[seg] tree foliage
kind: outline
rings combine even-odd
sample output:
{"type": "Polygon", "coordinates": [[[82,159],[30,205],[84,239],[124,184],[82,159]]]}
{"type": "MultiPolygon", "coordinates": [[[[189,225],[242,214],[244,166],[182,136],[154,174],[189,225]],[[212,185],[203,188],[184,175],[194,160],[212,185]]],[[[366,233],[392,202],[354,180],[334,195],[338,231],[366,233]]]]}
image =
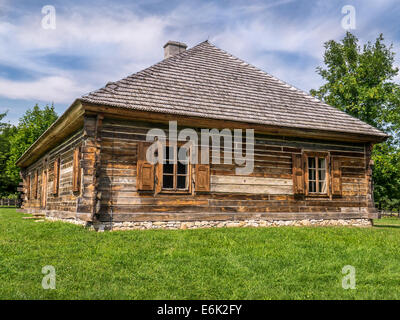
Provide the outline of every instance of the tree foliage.
{"type": "Polygon", "coordinates": [[[389,142],[380,144],[375,146],[373,152],[373,157],[375,165],[373,175],[375,187],[374,188],[374,193],[376,201],[380,208],[392,210],[390,209],[399,210],[400,208],[400,152],[398,147],[389,141],[389,142]]]}
{"type": "Polygon", "coordinates": [[[16,191],[13,184],[8,177],[6,173],[6,169],[7,163],[11,155],[10,150],[11,145],[10,142],[10,137],[14,135],[16,131],[15,127],[9,123],[1,122],[8,113],[2,113],[0,116],[0,196],[4,196],[16,191]]]}
{"type": "Polygon", "coordinates": [[[16,162],[21,156],[44,132],[58,117],[54,109],[54,106],[46,106],[42,109],[36,104],[32,109],[28,109],[24,115],[20,118],[19,123],[15,129],[15,132],[9,137],[10,151],[10,155],[7,160],[6,165],[6,175],[12,185],[16,188],[20,180],[19,169],[16,165],[16,162]]]}
{"type": "Polygon", "coordinates": [[[389,139],[384,143],[374,146],[373,153],[373,158],[375,165],[373,176],[375,185],[375,200],[381,208],[400,208],[400,154],[399,141],[400,119],[400,86],[393,80],[400,70],[394,66],[394,54],[392,45],[386,46],[382,33],[373,43],[369,42],[361,47],[356,36],[348,32],[345,37],[339,42],[332,40],[325,43],[324,63],[325,67],[318,67],[317,71],[326,82],[317,90],[309,91],[312,95],[341,110],[391,135],[389,139]]]}

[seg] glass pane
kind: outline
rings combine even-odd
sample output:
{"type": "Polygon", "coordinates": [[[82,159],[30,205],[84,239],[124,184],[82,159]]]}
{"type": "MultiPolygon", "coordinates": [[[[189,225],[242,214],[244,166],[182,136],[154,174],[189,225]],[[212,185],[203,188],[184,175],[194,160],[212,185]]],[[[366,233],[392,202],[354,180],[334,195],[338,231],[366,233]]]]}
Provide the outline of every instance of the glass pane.
{"type": "Polygon", "coordinates": [[[179,148],[178,159],[178,166],[177,173],[180,174],[186,174],[187,172],[187,167],[189,155],[188,153],[188,149],[184,147],[180,147],[182,148],[179,148]]]}
{"type": "Polygon", "coordinates": [[[177,188],[180,189],[186,189],[186,181],[187,176],[178,176],[177,179],[177,188]]]}
{"type": "Polygon", "coordinates": [[[178,160],[182,162],[183,163],[187,163],[189,156],[188,148],[184,147],[180,147],[182,148],[179,148],[178,155],[178,160]]]}
{"type": "Polygon", "coordinates": [[[163,188],[166,189],[172,189],[173,187],[173,175],[163,175],[163,188]]]}
{"type": "Polygon", "coordinates": [[[177,168],[178,167],[177,173],[180,174],[186,174],[187,172],[187,165],[185,164],[181,164],[183,163],[178,162],[177,168]]]}
{"type": "Polygon", "coordinates": [[[163,172],[166,173],[173,174],[173,164],[164,164],[163,167],[163,172]]]}
{"type": "Polygon", "coordinates": [[[314,165],[316,164],[315,162],[315,158],[313,157],[309,157],[308,160],[308,166],[309,168],[313,168],[317,167],[314,165]]]}
{"type": "Polygon", "coordinates": [[[164,152],[164,160],[165,160],[169,158],[169,147],[165,147],[164,152]]]}
{"type": "Polygon", "coordinates": [[[170,146],[167,146],[166,148],[165,146],[165,150],[164,159],[168,161],[167,162],[173,163],[174,157],[174,148],[170,146]]]}
{"type": "Polygon", "coordinates": [[[326,163],[326,159],[324,158],[319,158],[318,161],[318,165],[319,169],[325,169],[326,165],[325,167],[326,163]]]}
{"type": "Polygon", "coordinates": [[[324,170],[319,170],[319,179],[320,181],[324,181],[326,178],[326,171],[324,170]]]}
{"type": "Polygon", "coordinates": [[[316,192],[316,182],[314,181],[309,181],[309,192],[316,192]]]}
{"type": "Polygon", "coordinates": [[[173,169],[174,171],[173,164],[174,151],[173,147],[166,147],[165,150],[164,159],[163,172],[166,173],[173,174],[173,169]]]}
{"type": "Polygon", "coordinates": [[[327,193],[327,186],[326,181],[321,181],[323,182],[319,182],[319,192],[322,193],[327,193]]]}
{"type": "Polygon", "coordinates": [[[314,169],[309,169],[309,180],[316,180],[316,170],[314,169]]]}

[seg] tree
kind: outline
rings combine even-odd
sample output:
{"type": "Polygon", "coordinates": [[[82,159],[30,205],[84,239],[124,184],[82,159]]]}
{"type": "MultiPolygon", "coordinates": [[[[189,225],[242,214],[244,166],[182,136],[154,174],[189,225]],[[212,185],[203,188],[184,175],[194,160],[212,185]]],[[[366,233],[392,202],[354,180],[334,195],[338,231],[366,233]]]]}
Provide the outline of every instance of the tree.
{"type": "Polygon", "coordinates": [[[19,169],[16,165],[16,162],[21,156],[46,130],[58,117],[54,109],[54,105],[50,107],[46,105],[42,110],[37,104],[32,109],[28,109],[22,118],[20,118],[15,134],[10,137],[10,156],[7,161],[6,170],[6,174],[16,189],[17,186],[20,180],[19,169]]]}
{"type": "Polygon", "coordinates": [[[391,210],[400,208],[400,155],[399,148],[390,143],[382,143],[375,146],[373,154],[375,165],[373,177],[375,186],[374,191],[375,198],[377,203],[381,209],[387,209],[391,210]]]}
{"type": "Polygon", "coordinates": [[[16,131],[16,127],[8,123],[1,122],[1,121],[7,114],[7,112],[0,114],[0,193],[0,197],[5,196],[16,191],[13,184],[8,177],[6,173],[6,166],[7,162],[11,155],[10,150],[11,145],[10,142],[10,137],[14,135],[16,131]]]}
{"type": "Polygon", "coordinates": [[[387,46],[384,42],[384,38],[381,33],[374,43],[368,42],[361,48],[359,41],[353,34],[347,32],[343,40],[339,42],[332,40],[325,43],[324,63],[326,68],[318,67],[317,71],[326,82],[317,90],[309,91],[312,95],[337,108],[391,135],[390,139],[384,143],[374,146],[372,158],[375,162],[375,166],[373,175],[375,186],[375,199],[379,206],[385,208],[400,207],[400,146],[399,141],[400,119],[400,85],[392,81],[399,71],[394,65],[394,58],[393,45],[387,46]]]}

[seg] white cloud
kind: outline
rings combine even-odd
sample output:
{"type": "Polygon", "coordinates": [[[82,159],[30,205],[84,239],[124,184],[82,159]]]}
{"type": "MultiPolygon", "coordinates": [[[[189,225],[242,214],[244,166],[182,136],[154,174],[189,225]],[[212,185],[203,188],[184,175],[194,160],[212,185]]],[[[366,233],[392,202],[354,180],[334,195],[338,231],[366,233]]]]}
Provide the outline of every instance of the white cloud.
{"type": "Polygon", "coordinates": [[[321,85],[321,78],[315,73],[315,68],[322,63],[324,49],[323,45],[327,40],[340,38],[344,33],[339,21],[333,18],[329,18],[318,15],[313,15],[302,23],[303,27],[299,28],[300,21],[292,21],[271,14],[263,19],[256,19],[247,24],[239,24],[233,27],[228,27],[212,39],[222,48],[240,58],[301,89],[306,91],[321,85]],[[289,63],[288,58],[284,59],[280,56],[284,53],[288,56],[302,56],[300,63],[289,63]]]}
{"type": "Polygon", "coordinates": [[[67,103],[72,103],[71,98],[72,96],[78,97],[83,90],[89,91],[89,86],[85,87],[70,79],[56,76],[49,77],[45,77],[34,81],[16,81],[0,79],[0,95],[13,99],[27,99],[48,101],[49,100],[56,102],[67,103]]]}
{"type": "Polygon", "coordinates": [[[16,23],[0,22],[0,47],[8,49],[0,51],[0,64],[11,66],[15,68],[27,70],[40,76],[38,79],[30,82],[12,81],[0,78],[0,95],[9,98],[32,99],[42,99],[66,102],[71,102],[76,98],[103,85],[108,81],[118,79],[153,63],[162,58],[162,45],[166,23],[159,17],[139,17],[132,13],[127,13],[123,15],[113,11],[105,12],[97,11],[88,12],[89,8],[77,10],[71,9],[72,14],[57,14],[57,30],[46,30],[41,28],[40,20],[41,16],[39,11],[36,16],[31,13],[16,23]],[[89,64],[87,67],[78,70],[64,66],[46,63],[43,57],[49,54],[73,55],[86,58],[89,64]]]}
{"type": "MultiPolygon", "coordinates": [[[[304,16],[300,12],[295,19],[273,10],[292,4],[293,0],[274,1],[253,3],[249,5],[234,5],[224,8],[217,3],[204,3],[186,2],[166,12],[157,14],[145,14],[141,11],[124,10],[117,5],[101,6],[69,5],[61,10],[56,6],[57,18],[57,30],[45,30],[41,28],[41,11],[26,13],[17,20],[0,20],[0,48],[7,48],[0,51],[0,64],[26,70],[37,75],[37,79],[30,81],[15,81],[0,78],[0,96],[16,99],[34,99],[70,103],[79,96],[102,86],[109,81],[114,81],[153,64],[163,58],[162,45],[168,40],[176,40],[185,42],[190,46],[197,44],[210,36],[210,40],[221,48],[306,91],[321,84],[319,77],[315,72],[315,67],[322,64],[323,43],[330,39],[339,39],[345,34],[340,24],[341,16],[341,3],[333,4],[318,0],[304,16]],[[50,64],[44,57],[50,54],[82,57],[88,64],[83,67],[75,68],[59,64],[50,64]],[[282,53],[303,56],[303,63],[293,64],[280,57],[282,53]]],[[[365,0],[364,4],[371,4],[374,11],[362,16],[369,21],[380,10],[373,0],[365,0]]],[[[393,4],[393,0],[385,0],[384,9],[393,4]]],[[[355,6],[361,16],[362,9],[360,1],[355,6]]],[[[0,9],[2,4],[5,0],[0,0],[0,9]]]]}

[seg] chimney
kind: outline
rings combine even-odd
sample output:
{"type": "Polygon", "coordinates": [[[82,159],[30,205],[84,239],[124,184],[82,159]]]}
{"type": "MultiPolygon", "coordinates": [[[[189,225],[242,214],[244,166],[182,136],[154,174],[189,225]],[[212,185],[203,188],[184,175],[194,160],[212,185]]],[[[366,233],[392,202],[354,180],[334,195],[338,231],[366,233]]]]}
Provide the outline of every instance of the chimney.
{"type": "Polygon", "coordinates": [[[164,59],[166,59],[174,55],[184,51],[186,50],[187,46],[186,44],[175,41],[168,41],[164,46],[164,59]]]}

